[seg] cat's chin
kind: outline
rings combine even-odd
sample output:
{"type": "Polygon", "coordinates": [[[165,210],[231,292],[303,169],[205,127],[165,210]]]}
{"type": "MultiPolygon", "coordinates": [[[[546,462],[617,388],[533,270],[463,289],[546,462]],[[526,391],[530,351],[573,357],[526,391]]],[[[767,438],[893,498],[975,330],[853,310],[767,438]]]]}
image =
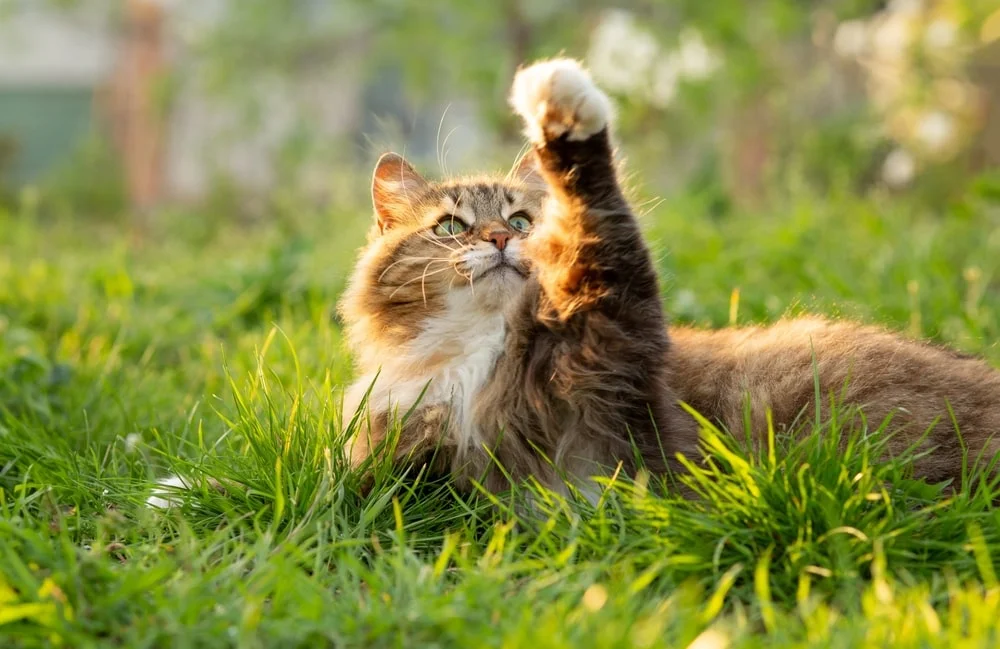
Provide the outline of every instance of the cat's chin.
{"type": "Polygon", "coordinates": [[[515,266],[507,263],[502,263],[496,265],[480,274],[475,281],[481,281],[488,278],[492,280],[500,281],[522,280],[526,277],[526,273],[515,266]]]}
{"type": "Polygon", "coordinates": [[[526,277],[525,272],[511,265],[500,264],[484,272],[474,279],[471,292],[475,301],[482,307],[489,309],[501,309],[514,302],[524,289],[526,277]]]}

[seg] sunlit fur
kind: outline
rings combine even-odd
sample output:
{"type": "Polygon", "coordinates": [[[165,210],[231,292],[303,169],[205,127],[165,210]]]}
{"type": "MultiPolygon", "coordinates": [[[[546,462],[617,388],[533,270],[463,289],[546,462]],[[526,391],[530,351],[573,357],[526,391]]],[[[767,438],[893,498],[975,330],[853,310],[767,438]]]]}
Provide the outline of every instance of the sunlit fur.
{"type": "Polygon", "coordinates": [[[401,433],[394,460],[423,464],[452,475],[460,486],[477,479],[494,491],[528,476],[559,489],[565,476],[584,486],[588,476],[620,466],[631,472],[641,463],[655,472],[677,467],[676,454],[697,455],[697,424],[679,405],[684,401],[727,430],[738,434],[749,421],[754,436],[766,434],[768,412],[777,430],[795,430],[814,410],[818,391],[821,415],[828,414],[830,401],[861,407],[867,419],[853,422],[874,431],[889,417],[890,453],[921,443],[929,452],[914,465],[919,475],[936,480],[959,479],[963,474],[963,452],[989,459],[999,448],[994,437],[1000,430],[1000,374],[983,362],[871,327],[812,318],[783,321],[773,326],[705,331],[676,327],[668,337],[655,266],[618,180],[609,136],[610,103],[576,62],[563,59],[538,63],[518,73],[510,101],[523,120],[533,148],[509,177],[428,182],[396,154],[381,158],[371,187],[377,219],[341,305],[360,375],[346,398],[345,413],[350,418],[372,389],[351,451],[354,464],[361,464],[386,436],[390,421],[398,420],[401,433]],[[469,229],[458,236],[434,236],[434,227],[446,215],[462,219],[469,229]],[[508,219],[518,211],[534,220],[530,233],[514,232],[508,219]],[[504,251],[487,239],[496,231],[505,235],[504,251]]]}
{"type": "Polygon", "coordinates": [[[476,478],[493,490],[530,476],[558,489],[565,474],[581,482],[620,461],[630,470],[636,468],[635,448],[653,469],[664,469],[678,451],[690,447],[696,436],[695,424],[681,409],[669,386],[669,370],[662,361],[668,348],[655,267],[618,183],[608,132],[611,104],[575,61],[553,61],[522,71],[511,102],[520,111],[535,146],[508,177],[428,183],[398,155],[383,156],[376,168],[372,189],[377,220],[341,305],[360,376],[349,391],[344,408],[350,417],[370,389],[362,427],[352,446],[352,459],[359,465],[385,436],[390,419],[402,421],[397,458],[425,462],[433,454],[434,468],[450,472],[463,485],[476,478]],[[530,234],[512,233],[503,255],[511,267],[492,271],[501,255],[486,239],[492,230],[510,231],[508,219],[519,210],[535,221],[530,234]],[[449,214],[461,218],[471,228],[455,238],[433,236],[434,225],[449,214]]]}
{"type": "MultiPolygon", "coordinates": [[[[377,419],[391,412],[403,413],[418,400],[432,410],[421,414],[431,427],[439,425],[447,403],[457,448],[463,449],[483,444],[472,421],[473,402],[506,345],[506,312],[519,298],[532,267],[523,249],[528,232],[519,232],[507,222],[513,214],[524,215],[537,222],[546,192],[529,167],[501,178],[469,178],[429,184],[400,157],[389,154],[380,161],[372,185],[378,218],[340,306],[361,375],[347,396],[345,410],[352,413],[372,385],[368,411],[377,419]],[[437,236],[433,231],[437,223],[452,216],[469,226],[465,232],[454,236],[437,236]],[[486,238],[499,231],[510,237],[502,251],[486,238]]],[[[368,452],[364,440],[360,440],[355,453],[361,456],[368,452]]],[[[428,429],[427,435],[436,439],[440,431],[428,429]]]]}

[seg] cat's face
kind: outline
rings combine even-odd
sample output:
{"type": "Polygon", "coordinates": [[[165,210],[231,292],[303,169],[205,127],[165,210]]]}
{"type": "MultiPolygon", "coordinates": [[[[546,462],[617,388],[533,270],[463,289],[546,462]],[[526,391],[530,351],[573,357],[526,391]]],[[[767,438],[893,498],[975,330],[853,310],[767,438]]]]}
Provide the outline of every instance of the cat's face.
{"type": "Polygon", "coordinates": [[[434,183],[425,180],[400,156],[386,153],[375,168],[372,191],[377,222],[370,243],[362,255],[343,304],[343,311],[350,324],[390,334],[393,340],[415,337],[429,319],[500,312],[519,297],[531,270],[524,246],[539,220],[546,191],[531,162],[523,163],[507,177],[466,179],[434,183]]]}
{"type": "Polygon", "coordinates": [[[478,302],[500,304],[516,294],[530,271],[522,246],[539,217],[541,196],[522,182],[486,178],[435,183],[428,183],[400,157],[388,154],[381,159],[376,169],[373,184],[373,198],[384,250],[385,268],[379,283],[395,292],[394,299],[405,300],[438,298],[451,290],[468,288],[478,302]]]}

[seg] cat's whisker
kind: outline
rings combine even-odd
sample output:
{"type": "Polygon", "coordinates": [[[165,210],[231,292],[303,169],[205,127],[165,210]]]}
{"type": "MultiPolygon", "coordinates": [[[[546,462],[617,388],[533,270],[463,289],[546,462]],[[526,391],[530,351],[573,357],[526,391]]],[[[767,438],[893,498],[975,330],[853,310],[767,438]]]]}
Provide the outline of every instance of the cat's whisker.
{"type": "Polygon", "coordinates": [[[528,151],[530,147],[530,143],[526,143],[523,144],[515,158],[515,162],[507,173],[505,174],[504,179],[507,182],[511,181],[515,176],[520,164],[520,162],[523,157],[528,151]]]}
{"type": "Polygon", "coordinates": [[[381,282],[387,272],[395,266],[401,263],[409,261],[429,261],[430,263],[437,262],[444,262],[451,263],[450,258],[426,257],[414,257],[408,256],[398,260],[387,266],[377,278],[377,282],[381,282]]]}
{"type": "Polygon", "coordinates": [[[474,277],[472,273],[470,273],[467,277],[469,281],[470,288],[470,292],[472,293],[473,298],[475,298],[474,281],[474,277]]]}
{"type": "Polygon", "coordinates": [[[391,301],[394,296],[401,290],[411,283],[418,281],[422,281],[426,278],[448,270],[452,267],[448,267],[442,268],[418,277],[413,278],[400,285],[386,298],[391,301]]]}
{"type": "Polygon", "coordinates": [[[441,146],[441,164],[444,171],[445,175],[450,175],[450,173],[447,169],[446,165],[447,151],[447,145],[449,140],[454,133],[458,130],[458,126],[452,128],[446,136],[441,146]]]}
{"type": "Polygon", "coordinates": [[[641,216],[645,216],[654,211],[667,200],[661,197],[655,197],[638,204],[635,207],[636,212],[641,216]]]}
{"type": "Polygon", "coordinates": [[[431,261],[426,265],[423,272],[421,276],[421,292],[424,306],[427,307],[427,302],[425,286],[425,281],[427,276],[427,272],[431,264],[435,262],[431,261]]]}
{"type": "Polygon", "coordinates": [[[443,248],[450,251],[450,252],[454,252],[460,248],[451,247],[438,240],[432,238],[421,232],[416,232],[417,236],[433,244],[443,248]]]}
{"type": "MultiPolygon", "coordinates": [[[[440,118],[436,136],[436,151],[439,168],[445,176],[449,175],[445,166],[444,153],[444,147],[441,143],[441,134],[446,116],[451,106],[451,102],[445,106],[445,107],[440,118]]],[[[447,137],[444,141],[447,142],[447,137]]]]}

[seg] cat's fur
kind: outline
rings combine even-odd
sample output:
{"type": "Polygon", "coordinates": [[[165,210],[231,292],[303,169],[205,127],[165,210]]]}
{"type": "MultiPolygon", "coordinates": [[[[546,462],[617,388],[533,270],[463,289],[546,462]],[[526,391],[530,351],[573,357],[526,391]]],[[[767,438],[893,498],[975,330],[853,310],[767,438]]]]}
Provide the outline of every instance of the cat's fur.
{"type": "Polygon", "coordinates": [[[815,416],[815,380],[818,375],[821,394],[821,416],[826,420],[831,397],[839,404],[859,406],[865,421],[843,422],[876,430],[888,419],[888,449],[896,455],[917,442],[932,451],[914,464],[919,475],[932,481],[960,478],[963,464],[963,441],[967,450],[969,467],[978,459],[989,461],[1000,449],[996,436],[1000,431],[1000,373],[981,360],[947,349],[909,340],[879,328],[813,318],[780,321],[769,327],[750,327],[705,331],[681,327],[671,328],[672,347],[667,359],[678,379],[674,386],[679,397],[699,412],[733,432],[745,429],[746,400],[749,395],[752,429],[757,435],[766,430],[766,411],[770,409],[777,428],[789,428],[794,423],[803,424],[815,416]]]}
{"type": "Polygon", "coordinates": [[[845,403],[863,406],[873,429],[892,413],[893,449],[904,448],[933,426],[928,442],[938,447],[917,468],[935,481],[959,476],[962,452],[948,410],[949,403],[972,454],[998,450],[990,436],[1000,431],[1000,375],[984,363],[869,327],[811,319],[784,321],[772,327],[703,331],[679,328],[668,338],[654,264],[617,178],[609,132],[611,103],[576,62],[558,58],[519,71],[510,98],[534,147],[509,176],[428,183],[398,155],[381,158],[372,183],[377,222],[340,306],[361,375],[345,399],[347,417],[367,399],[361,425],[351,449],[353,463],[360,465],[385,437],[390,420],[402,420],[396,459],[432,463],[432,469],[450,473],[462,484],[478,478],[494,491],[529,476],[558,489],[563,472],[582,485],[586,477],[622,463],[626,470],[636,469],[636,457],[654,472],[666,469],[677,453],[696,453],[697,425],[679,404],[682,400],[732,431],[742,430],[748,394],[756,433],[763,433],[765,412],[770,409],[778,426],[788,427],[812,407],[816,371],[824,399],[833,392],[845,403]],[[452,215],[470,227],[458,236],[434,236],[435,224],[452,215]],[[535,223],[530,233],[519,233],[509,222],[514,213],[527,213],[535,223]]]}

